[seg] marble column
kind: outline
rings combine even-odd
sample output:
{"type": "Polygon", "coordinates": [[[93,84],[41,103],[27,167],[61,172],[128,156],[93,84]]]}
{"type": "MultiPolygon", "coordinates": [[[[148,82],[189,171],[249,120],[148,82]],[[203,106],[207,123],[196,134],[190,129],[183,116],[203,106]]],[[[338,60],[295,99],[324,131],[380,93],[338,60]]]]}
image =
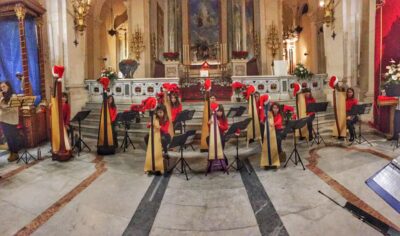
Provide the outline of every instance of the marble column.
{"type": "Polygon", "coordinates": [[[183,54],[183,64],[186,65],[190,65],[191,61],[190,49],[189,34],[189,21],[188,10],[189,12],[188,5],[188,0],[182,0],[182,34],[183,54]]]}

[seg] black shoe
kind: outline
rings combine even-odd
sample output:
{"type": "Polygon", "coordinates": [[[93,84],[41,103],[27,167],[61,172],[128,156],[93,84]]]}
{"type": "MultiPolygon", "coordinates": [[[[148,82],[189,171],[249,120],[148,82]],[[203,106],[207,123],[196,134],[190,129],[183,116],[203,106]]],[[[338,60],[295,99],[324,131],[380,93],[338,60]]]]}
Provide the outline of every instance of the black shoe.
{"type": "Polygon", "coordinates": [[[351,136],[349,139],[349,142],[353,142],[355,138],[353,137],[355,136],[351,136]]]}
{"type": "Polygon", "coordinates": [[[311,135],[309,138],[309,141],[312,141],[314,139],[311,135]]]}
{"type": "Polygon", "coordinates": [[[254,139],[249,139],[249,143],[253,143],[254,141],[254,139]]]}
{"type": "Polygon", "coordinates": [[[304,139],[305,141],[305,137],[300,137],[299,140],[303,141],[304,139]]]}

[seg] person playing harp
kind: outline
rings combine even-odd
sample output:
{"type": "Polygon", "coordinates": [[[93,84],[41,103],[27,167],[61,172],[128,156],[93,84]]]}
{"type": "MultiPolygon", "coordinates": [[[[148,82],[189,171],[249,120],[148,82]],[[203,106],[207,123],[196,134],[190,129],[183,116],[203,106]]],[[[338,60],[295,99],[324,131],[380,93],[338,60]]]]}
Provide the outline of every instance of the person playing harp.
{"type": "Polygon", "coordinates": [[[347,121],[346,108],[346,92],[344,88],[339,86],[339,81],[336,76],[332,76],[329,83],[329,87],[334,90],[333,91],[333,102],[335,121],[333,128],[333,136],[336,137],[341,140],[345,138],[347,135],[347,130],[346,125],[347,121]]]}
{"type": "Polygon", "coordinates": [[[202,128],[201,137],[200,150],[205,153],[208,149],[207,138],[210,134],[209,126],[208,123],[211,117],[210,106],[211,102],[210,101],[210,93],[212,85],[211,81],[210,79],[206,79],[204,83],[204,106],[203,111],[202,128]]]}
{"type": "Polygon", "coordinates": [[[52,71],[54,80],[54,86],[53,93],[51,97],[51,135],[52,157],[53,160],[62,161],[69,161],[72,157],[72,151],[64,121],[63,117],[64,117],[62,106],[62,83],[61,83],[64,71],[64,66],[54,66],[52,71]]]}
{"type": "MultiPolygon", "coordinates": [[[[299,117],[299,119],[308,117],[307,116],[307,100],[305,94],[301,89],[301,85],[295,81],[294,86],[293,95],[295,96],[296,102],[296,109],[297,117],[299,117]]],[[[303,140],[305,139],[309,140],[312,136],[312,131],[310,135],[308,127],[309,126],[305,126],[298,131],[296,129],[296,136],[298,136],[303,140]]]]}
{"type": "Polygon", "coordinates": [[[157,105],[157,101],[154,97],[150,97],[143,102],[144,106],[144,111],[149,110],[150,116],[150,123],[148,124],[149,130],[149,134],[145,138],[145,143],[147,144],[146,157],[144,171],[149,174],[160,174],[164,173],[165,169],[164,161],[163,157],[165,156],[167,159],[167,154],[168,146],[171,141],[171,136],[169,135],[168,128],[170,123],[165,106],[162,104],[157,105]]]}
{"type": "Polygon", "coordinates": [[[258,114],[258,109],[254,94],[255,94],[256,91],[254,86],[250,85],[247,89],[245,93],[245,96],[248,101],[248,115],[251,120],[248,126],[247,131],[247,139],[249,143],[253,142],[257,140],[261,140],[260,122],[258,114]]]}
{"type": "Polygon", "coordinates": [[[209,146],[208,155],[208,159],[207,174],[212,170],[222,170],[227,173],[228,162],[224,154],[224,146],[222,141],[223,137],[223,132],[227,131],[228,125],[227,120],[225,116],[223,111],[223,107],[215,103],[211,103],[210,106],[212,113],[211,118],[208,123],[210,126],[210,135],[208,139],[209,146]],[[220,112],[219,117],[217,116],[220,112]]]}
{"type": "Polygon", "coordinates": [[[116,147],[114,137],[112,125],[112,121],[110,111],[110,105],[109,105],[107,92],[110,81],[108,77],[103,77],[99,79],[99,83],[103,86],[103,97],[102,106],[100,114],[100,119],[98,136],[97,147],[97,153],[100,155],[110,155],[115,154],[116,147]]]}
{"type": "Polygon", "coordinates": [[[260,97],[260,104],[263,108],[263,111],[265,115],[263,121],[265,125],[263,136],[264,136],[263,140],[262,147],[260,166],[265,168],[274,167],[279,167],[280,165],[278,144],[277,143],[277,135],[275,129],[275,125],[274,116],[270,109],[270,99],[268,94],[265,94],[260,97]]]}

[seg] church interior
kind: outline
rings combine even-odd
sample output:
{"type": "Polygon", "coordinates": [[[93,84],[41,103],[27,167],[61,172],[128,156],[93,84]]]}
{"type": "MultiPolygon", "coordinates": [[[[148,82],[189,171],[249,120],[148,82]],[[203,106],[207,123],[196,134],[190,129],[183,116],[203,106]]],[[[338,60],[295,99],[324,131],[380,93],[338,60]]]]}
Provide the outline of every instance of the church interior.
{"type": "Polygon", "coordinates": [[[400,6],[396,0],[0,0],[0,235],[310,235],[400,235],[400,6]]]}

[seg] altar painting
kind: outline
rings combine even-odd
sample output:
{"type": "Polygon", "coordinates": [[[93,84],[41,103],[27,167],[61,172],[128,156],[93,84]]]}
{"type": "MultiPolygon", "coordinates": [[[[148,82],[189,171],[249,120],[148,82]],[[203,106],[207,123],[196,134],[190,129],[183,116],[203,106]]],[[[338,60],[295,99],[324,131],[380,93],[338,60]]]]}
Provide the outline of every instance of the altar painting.
{"type": "Polygon", "coordinates": [[[220,15],[219,0],[189,0],[189,13],[190,45],[191,61],[196,62],[208,60],[211,61],[217,61],[219,56],[220,28],[220,15]]]}

